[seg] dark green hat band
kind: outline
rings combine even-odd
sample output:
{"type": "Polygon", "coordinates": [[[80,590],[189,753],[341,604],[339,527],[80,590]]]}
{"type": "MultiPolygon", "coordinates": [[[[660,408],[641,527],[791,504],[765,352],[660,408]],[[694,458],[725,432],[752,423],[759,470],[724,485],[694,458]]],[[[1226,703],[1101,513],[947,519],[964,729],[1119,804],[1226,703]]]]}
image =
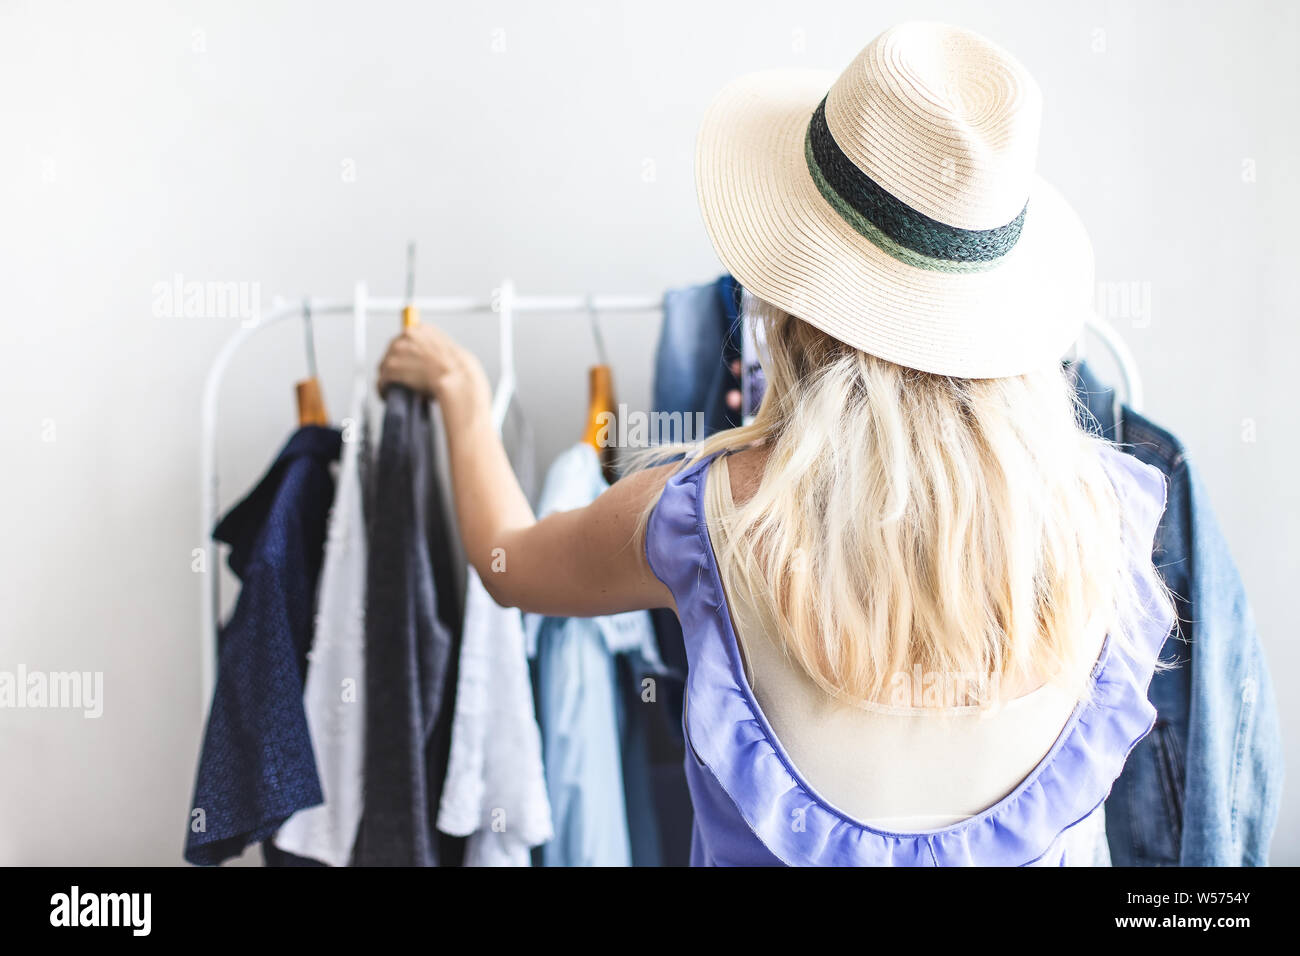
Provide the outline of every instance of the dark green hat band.
{"type": "Polygon", "coordinates": [[[810,174],[822,195],[851,227],[895,258],[914,266],[937,271],[962,273],[989,270],[1013,247],[1020,236],[1026,209],[1007,225],[985,230],[970,230],[942,223],[919,212],[885,190],[857,167],[835,142],[827,125],[824,98],[815,110],[805,138],[805,155],[810,174]]]}

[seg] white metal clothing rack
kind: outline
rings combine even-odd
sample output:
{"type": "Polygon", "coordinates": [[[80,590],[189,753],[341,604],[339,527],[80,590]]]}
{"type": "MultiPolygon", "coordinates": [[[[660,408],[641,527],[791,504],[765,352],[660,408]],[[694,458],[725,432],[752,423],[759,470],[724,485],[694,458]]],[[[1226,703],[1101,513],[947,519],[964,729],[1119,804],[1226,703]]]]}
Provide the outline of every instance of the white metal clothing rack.
{"type": "MultiPolygon", "coordinates": [[[[365,324],[370,315],[399,317],[404,307],[412,304],[424,315],[467,315],[497,312],[503,337],[511,336],[513,315],[524,313],[576,314],[593,313],[661,313],[664,296],[518,295],[508,279],[490,297],[455,296],[403,298],[391,296],[369,297],[364,283],[357,283],[351,299],[306,298],[300,299],[275,298],[269,311],[232,334],[216,355],[208,371],[202,395],[200,437],[200,492],[199,529],[204,555],[200,605],[201,703],[205,716],[215,682],[220,573],[217,544],[212,537],[220,504],[216,444],[221,385],[234,356],[247,341],[264,329],[308,311],[312,317],[353,315],[356,332],[354,343],[358,363],[364,362],[365,324]]],[[[503,362],[502,375],[509,378],[509,389],[497,388],[498,397],[513,389],[513,361],[503,362]]],[[[509,341],[502,356],[513,354],[509,341]]],[[[493,409],[498,420],[503,409],[493,409]]],[[[394,322],[394,333],[401,326],[394,322]]]]}
{"type": "MultiPolygon", "coordinates": [[[[277,297],[269,311],[231,335],[214,358],[207,375],[202,396],[200,438],[200,490],[199,531],[204,553],[200,608],[201,704],[205,717],[215,681],[220,579],[217,544],[212,536],[219,508],[216,439],[221,386],[233,357],[248,340],[266,328],[309,311],[313,319],[322,316],[352,315],[354,319],[354,350],[358,369],[365,363],[365,326],[369,315],[399,316],[405,306],[414,305],[421,313],[434,315],[498,313],[503,344],[503,360],[497,397],[510,394],[514,386],[512,331],[515,313],[583,314],[634,313],[662,313],[663,296],[518,295],[511,281],[506,279],[488,299],[468,296],[417,297],[413,300],[391,296],[369,298],[365,283],[357,282],[352,299],[305,298],[293,300],[277,297]]],[[[1142,386],[1134,358],[1117,331],[1100,317],[1092,316],[1086,325],[1115,356],[1129,406],[1139,410],[1142,402],[1142,386]]],[[[503,409],[493,408],[499,422],[503,409]]]]}

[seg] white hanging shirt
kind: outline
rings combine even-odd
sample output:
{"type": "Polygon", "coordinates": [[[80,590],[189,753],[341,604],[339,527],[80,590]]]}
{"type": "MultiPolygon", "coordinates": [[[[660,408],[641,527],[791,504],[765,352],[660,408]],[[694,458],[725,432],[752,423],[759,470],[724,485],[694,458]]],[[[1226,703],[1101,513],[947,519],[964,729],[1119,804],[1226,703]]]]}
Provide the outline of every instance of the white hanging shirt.
{"type": "Polygon", "coordinates": [[[465,866],[530,866],[530,848],[549,841],[554,833],[543,770],[539,729],[536,721],[520,611],[495,604],[472,567],[468,570],[464,621],[450,756],[439,811],[437,828],[450,835],[467,836],[465,866]]]}
{"type": "Polygon", "coordinates": [[[273,840],[277,848],[333,866],[349,865],[363,806],[365,706],[362,696],[365,684],[365,611],[367,548],[360,461],[368,426],[368,403],[361,397],[354,401],[351,425],[344,432],[344,445],[335,500],[331,511],[318,592],[315,631],[304,691],[304,706],[325,803],[295,813],[279,830],[273,840]]]}

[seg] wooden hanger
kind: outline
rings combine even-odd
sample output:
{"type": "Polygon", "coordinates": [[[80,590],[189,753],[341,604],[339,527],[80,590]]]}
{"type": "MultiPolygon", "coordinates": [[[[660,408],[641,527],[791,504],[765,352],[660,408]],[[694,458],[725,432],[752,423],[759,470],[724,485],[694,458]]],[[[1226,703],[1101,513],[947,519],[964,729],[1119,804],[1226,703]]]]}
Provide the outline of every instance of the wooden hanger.
{"type": "Polygon", "coordinates": [[[411,328],[419,323],[419,313],[414,304],[414,276],[415,254],[415,241],[408,242],[406,284],[406,304],[402,310],[401,316],[403,330],[411,328]]]}
{"type": "Polygon", "coordinates": [[[309,378],[297,383],[295,387],[299,426],[328,426],[329,420],[324,401],[321,386],[317,375],[310,305],[309,300],[304,300],[303,305],[304,330],[309,378]]]}
{"type": "Polygon", "coordinates": [[[610,437],[611,430],[616,434],[616,407],[611,367],[608,361],[593,302],[588,296],[588,314],[596,348],[598,364],[589,367],[589,398],[586,424],[582,441],[595,449],[599,456],[606,479],[611,482],[615,479],[614,458],[614,444],[610,437]]]}

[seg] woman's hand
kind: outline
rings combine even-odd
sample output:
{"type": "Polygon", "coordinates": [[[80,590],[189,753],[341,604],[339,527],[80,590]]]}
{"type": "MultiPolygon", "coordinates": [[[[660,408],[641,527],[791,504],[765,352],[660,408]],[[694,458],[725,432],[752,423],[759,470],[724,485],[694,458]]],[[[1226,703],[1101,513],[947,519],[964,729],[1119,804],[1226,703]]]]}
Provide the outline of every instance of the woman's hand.
{"type": "Polygon", "coordinates": [[[436,325],[418,324],[406,329],[391,342],[379,368],[378,388],[382,395],[390,385],[402,385],[439,401],[445,421],[449,427],[476,421],[490,414],[491,398],[489,385],[481,364],[472,353],[458,345],[436,325]]]}
{"type": "Polygon", "coordinates": [[[640,518],[676,464],[640,472],[619,482],[583,509],[559,512],[537,522],[491,420],[491,390],[481,363],[435,325],[414,325],[394,339],[380,364],[380,392],[396,384],[436,399],[441,407],[461,544],[488,592],[500,605],[564,617],[672,606],[672,596],[650,569],[641,536],[640,518]]]}
{"type": "Polygon", "coordinates": [[[480,362],[434,325],[419,324],[403,331],[390,345],[380,365],[379,390],[398,384],[438,400],[445,430],[457,520],[464,551],[489,593],[499,604],[557,616],[596,615],[672,604],[672,595],[650,569],[642,541],[640,518],[676,465],[661,466],[621,480],[586,507],[551,515],[538,522],[517,480],[491,418],[491,390],[480,362]]]}

